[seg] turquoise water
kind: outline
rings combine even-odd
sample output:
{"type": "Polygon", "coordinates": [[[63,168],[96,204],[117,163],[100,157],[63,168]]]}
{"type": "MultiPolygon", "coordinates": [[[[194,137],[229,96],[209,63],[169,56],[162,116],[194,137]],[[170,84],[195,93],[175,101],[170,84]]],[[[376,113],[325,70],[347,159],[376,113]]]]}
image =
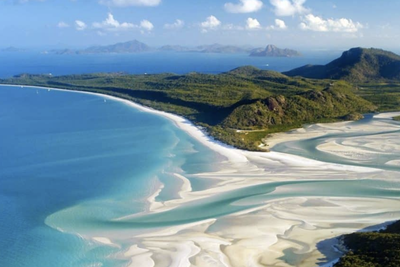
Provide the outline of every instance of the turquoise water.
{"type": "MultiPolygon", "coordinates": [[[[181,183],[173,174],[178,172],[190,180],[194,191],[202,190],[213,185],[216,181],[199,178],[196,173],[218,170],[218,164],[223,158],[202,145],[177,128],[167,119],[135,109],[121,102],[107,99],[101,96],[42,89],[0,86],[0,266],[44,266],[126,266],[129,261],[116,255],[133,244],[123,244],[119,247],[103,246],[72,233],[77,233],[87,236],[99,236],[116,237],[148,232],[167,226],[179,225],[212,218],[217,218],[259,206],[270,200],[297,197],[315,197],[400,198],[400,181],[364,179],[358,180],[307,180],[302,173],[293,174],[293,178],[283,182],[272,182],[238,189],[185,204],[169,211],[152,214],[139,214],[146,209],[146,198],[157,190],[162,182],[165,187],[156,200],[163,201],[175,198],[181,183]],[[125,218],[133,213],[137,216],[125,218]]],[[[312,157],[317,156],[326,161],[333,162],[343,160],[323,154],[316,155],[316,146],[323,141],[322,137],[308,142],[294,142],[283,148],[289,153],[312,157]]],[[[346,139],[355,135],[338,135],[324,138],[346,139]]],[[[366,120],[355,123],[369,123],[373,118],[367,116],[366,120]]],[[[396,159],[397,155],[387,155],[391,159],[396,159]]],[[[375,165],[379,167],[383,162],[376,161],[375,165]]],[[[350,165],[349,161],[339,162],[350,165]]],[[[361,133],[360,138],[369,133],[361,133]]]]}
{"type": "MultiPolygon", "coordinates": [[[[123,261],[111,260],[106,257],[117,250],[88,242],[76,236],[54,230],[45,224],[46,217],[59,210],[81,203],[97,203],[93,207],[91,215],[104,219],[112,218],[143,211],[145,207],[145,199],[158,188],[159,182],[168,179],[168,172],[193,172],[199,169],[210,171],[214,168],[212,164],[218,157],[180,131],[169,121],[161,117],[139,111],[119,102],[110,100],[104,101],[103,97],[83,94],[14,87],[0,86],[0,249],[1,253],[0,266],[93,266],[99,262],[106,266],[119,266],[127,263],[123,261]],[[206,155],[199,160],[199,153],[206,155]]],[[[170,186],[177,183],[169,183],[166,187],[170,186]]]]}
{"type": "MultiPolygon", "coordinates": [[[[378,128],[368,131],[363,131],[352,133],[342,133],[326,134],[319,137],[287,142],[281,143],[276,145],[271,149],[274,151],[292,154],[325,162],[337,163],[347,165],[376,168],[380,169],[396,171],[400,171],[400,165],[398,166],[387,165],[386,163],[395,160],[399,160],[400,158],[399,154],[392,150],[384,152],[372,147],[365,147],[362,149],[375,154],[369,154],[369,158],[361,160],[357,159],[350,159],[338,156],[331,153],[327,153],[317,149],[319,145],[327,142],[332,139],[334,139],[336,143],[340,144],[352,138],[362,140],[366,138],[373,137],[381,138],[381,142],[389,144],[394,140],[388,140],[384,135],[390,134],[396,136],[400,136],[400,122],[390,119],[383,119],[387,125],[392,126],[390,129],[382,130],[378,128]]],[[[375,121],[379,121],[381,119],[374,119],[372,114],[366,114],[364,119],[358,121],[350,122],[348,126],[353,127],[361,126],[375,121]]],[[[365,144],[366,142],[360,142],[365,144]]]]}
{"type": "Polygon", "coordinates": [[[218,195],[199,201],[182,206],[166,212],[144,215],[129,219],[119,220],[112,220],[106,221],[90,214],[82,212],[78,218],[74,218],[71,213],[72,212],[77,213],[76,209],[70,212],[65,211],[53,217],[49,220],[50,225],[56,225],[65,230],[83,232],[93,235],[100,231],[107,231],[108,235],[117,234],[129,230],[130,233],[132,229],[148,230],[168,226],[181,225],[224,216],[256,207],[262,205],[269,200],[297,197],[323,197],[328,196],[332,197],[375,198],[387,198],[400,197],[400,182],[391,182],[372,180],[350,180],[346,181],[340,180],[334,181],[328,180],[318,181],[301,181],[273,182],[255,186],[251,186],[218,195]],[[287,188],[295,189],[282,193],[276,189],[289,189],[287,188]]]}

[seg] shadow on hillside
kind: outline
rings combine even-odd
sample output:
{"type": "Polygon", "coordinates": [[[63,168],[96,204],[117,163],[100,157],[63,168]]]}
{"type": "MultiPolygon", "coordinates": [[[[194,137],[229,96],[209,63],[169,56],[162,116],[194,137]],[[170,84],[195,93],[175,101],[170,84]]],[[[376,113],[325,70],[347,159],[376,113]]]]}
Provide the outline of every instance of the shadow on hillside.
{"type": "MultiPolygon", "coordinates": [[[[324,240],[316,244],[317,248],[325,257],[318,259],[317,266],[322,267],[329,267],[333,265],[339,257],[343,256],[344,252],[340,250],[339,244],[341,239],[344,235],[324,240]]],[[[393,223],[395,221],[389,221],[384,223],[364,228],[355,232],[371,232],[378,231],[393,223]]],[[[347,234],[353,233],[352,231],[347,234]]]]}

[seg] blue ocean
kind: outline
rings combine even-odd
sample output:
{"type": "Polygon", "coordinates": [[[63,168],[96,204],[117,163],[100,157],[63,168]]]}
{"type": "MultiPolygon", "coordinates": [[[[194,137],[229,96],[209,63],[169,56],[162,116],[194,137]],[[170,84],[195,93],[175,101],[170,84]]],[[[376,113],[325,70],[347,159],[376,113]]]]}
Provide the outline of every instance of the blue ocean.
{"type": "Polygon", "coordinates": [[[106,72],[121,72],[133,74],[154,73],[162,73],[166,72],[171,73],[184,74],[190,72],[210,73],[214,74],[228,71],[241,66],[250,65],[263,69],[279,71],[285,71],[308,64],[325,64],[341,55],[340,51],[314,51],[304,53],[304,57],[290,58],[274,58],[252,57],[246,54],[171,53],[161,52],[134,54],[105,54],[83,55],[68,55],[42,54],[38,52],[0,52],[0,78],[5,78],[23,73],[38,74],[46,74],[61,75],[106,72]]]}

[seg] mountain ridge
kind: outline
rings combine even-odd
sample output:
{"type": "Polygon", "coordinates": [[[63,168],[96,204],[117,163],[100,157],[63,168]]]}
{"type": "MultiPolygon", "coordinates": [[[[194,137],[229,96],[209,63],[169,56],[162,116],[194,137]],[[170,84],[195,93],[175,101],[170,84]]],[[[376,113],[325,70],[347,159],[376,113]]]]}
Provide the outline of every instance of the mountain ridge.
{"type": "Polygon", "coordinates": [[[327,79],[344,80],[359,83],[369,81],[384,81],[393,80],[400,81],[400,56],[392,52],[386,51],[382,49],[372,48],[366,48],[356,47],[346,51],[338,58],[325,65],[307,65],[282,73],[291,77],[298,76],[315,79],[327,79]]]}
{"type": "Polygon", "coordinates": [[[288,57],[301,55],[300,53],[294,50],[286,49],[280,49],[273,45],[269,45],[265,48],[255,48],[246,46],[224,45],[216,43],[209,45],[199,45],[194,47],[190,47],[179,45],[164,45],[158,48],[150,46],[137,40],[127,41],[114,44],[102,46],[92,46],[85,49],[77,50],[67,49],[53,50],[52,52],[59,54],[97,54],[120,53],[138,53],[158,51],[167,52],[182,52],[205,53],[232,54],[248,54],[252,56],[288,57]]]}
{"type": "Polygon", "coordinates": [[[67,49],[55,51],[57,55],[58,54],[95,54],[118,53],[134,53],[149,52],[154,50],[149,46],[137,40],[133,40],[131,41],[118,43],[110,45],[102,46],[92,46],[82,50],[75,50],[67,49]]]}

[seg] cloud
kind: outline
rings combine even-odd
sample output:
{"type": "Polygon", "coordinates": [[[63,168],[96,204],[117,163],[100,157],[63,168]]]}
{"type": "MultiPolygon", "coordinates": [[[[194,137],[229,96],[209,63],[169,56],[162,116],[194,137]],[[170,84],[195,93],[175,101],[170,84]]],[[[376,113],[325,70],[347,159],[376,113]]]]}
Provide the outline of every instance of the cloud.
{"type": "Polygon", "coordinates": [[[120,7],[137,6],[158,6],[161,2],[161,0],[100,0],[99,3],[104,5],[120,7]]]}
{"type": "Polygon", "coordinates": [[[221,21],[219,21],[216,17],[211,15],[212,16],[207,17],[205,21],[200,24],[201,28],[202,28],[202,32],[207,32],[208,30],[212,30],[217,28],[221,25],[221,21]]]}
{"type": "Polygon", "coordinates": [[[58,23],[57,26],[59,28],[66,28],[70,27],[69,24],[66,23],[62,21],[58,23]]]}
{"type": "Polygon", "coordinates": [[[145,29],[143,30],[151,31],[154,27],[154,26],[150,21],[146,20],[142,20],[140,23],[140,28],[145,29]]]}
{"type": "Polygon", "coordinates": [[[241,2],[236,4],[232,3],[225,3],[224,7],[227,12],[234,13],[248,13],[255,12],[259,10],[263,7],[263,2],[259,0],[238,0],[241,2]]]}
{"type": "Polygon", "coordinates": [[[350,19],[343,18],[339,19],[323,19],[322,17],[314,16],[313,14],[309,14],[302,18],[303,22],[299,24],[300,29],[321,32],[339,32],[354,33],[363,28],[362,24],[358,22],[354,22],[350,19]]]}
{"type": "Polygon", "coordinates": [[[105,31],[114,31],[112,32],[124,31],[134,29],[141,29],[144,34],[144,31],[152,31],[154,27],[154,26],[150,21],[146,20],[142,20],[139,25],[127,22],[120,22],[114,18],[113,14],[109,13],[107,17],[104,21],[100,22],[96,22],[92,23],[92,27],[100,32],[105,31]]]}
{"type": "Polygon", "coordinates": [[[309,12],[309,9],[308,9],[303,6],[306,1],[307,0],[270,0],[271,5],[274,6],[274,12],[276,16],[292,16],[296,14],[303,14],[309,12]]]}
{"type": "Polygon", "coordinates": [[[87,26],[83,21],[77,20],[75,22],[75,27],[78,31],[82,31],[86,29],[87,27],[87,26]]]}
{"type": "Polygon", "coordinates": [[[180,29],[184,27],[184,21],[183,21],[179,19],[177,19],[174,23],[168,24],[168,23],[164,25],[164,28],[167,29],[172,30],[176,29],[180,29]]]}
{"type": "Polygon", "coordinates": [[[281,29],[287,29],[287,27],[284,21],[279,19],[275,19],[275,24],[276,28],[281,29]]]}
{"type": "Polygon", "coordinates": [[[255,29],[261,29],[261,26],[258,20],[257,19],[249,18],[246,21],[246,29],[254,30],[255,29]]]}
{"type": "Polygon", "coordinates": [[[272,30],[286,30],[288,28],[286,24],[283,20],[277,19],[275,19],[275,24],[268,27],[267,28],[267,29],[272,30]]]}
{"type": "Polygon", "coordinates": [[[108,16],[104,21],[100,22],[94,22],[92,25],[93,27],[97,29],[108,30],[125,30],[135,28],[135,26],[134,24],[125,22],[121,23],[119,21],[115,20],[113,15],[110,13],[108,13],[108,16]]]}

